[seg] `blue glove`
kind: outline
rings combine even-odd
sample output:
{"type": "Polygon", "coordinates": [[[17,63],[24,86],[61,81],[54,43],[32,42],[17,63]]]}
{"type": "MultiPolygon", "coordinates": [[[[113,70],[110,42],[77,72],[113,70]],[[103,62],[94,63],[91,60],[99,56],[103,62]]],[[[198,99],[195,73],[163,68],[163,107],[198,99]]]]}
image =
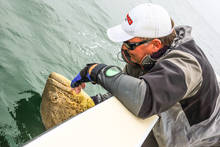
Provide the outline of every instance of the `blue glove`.
{"type": "Polygon", "coordinates": [[[71,87],[73,88],[78,87],[81,83],[88,82],[92,81],[90,76],[88,72],[91,66],[95,65],[93,64],[87,64],[85,68],[82,69],[72,81],[71,83],[71,87]]]}
{"type": "Polygon", "coordinates": [[[91,64],[87,64],[85,68],[83,68],[77,76],[72,80],[71,85],[72,88],[78,87],[79,85],[85,82],[91,82],[94,83],[92,84],[97,83],[97,75],[99,74],[100,70],[104,68],[105,67],[107,66],[104,64],[99,64],[93,63],[91,64]]]}

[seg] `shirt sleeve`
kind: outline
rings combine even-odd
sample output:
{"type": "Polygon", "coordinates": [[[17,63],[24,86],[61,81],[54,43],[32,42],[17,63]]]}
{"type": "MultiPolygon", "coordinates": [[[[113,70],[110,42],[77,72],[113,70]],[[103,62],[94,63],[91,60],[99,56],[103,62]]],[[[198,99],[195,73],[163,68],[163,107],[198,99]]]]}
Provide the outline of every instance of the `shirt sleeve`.
{"type": "Polygon", "coordinates": [[[182,99],[185,99],[197,93],[200,88],[202,81],[202,71],[200,65],[196,59],[191,54],[180,51],[173,51],[168,55],[157,63],[153,69],[149,73],[142,76],[139,78],[144,79],[150,89],[146,93],[144,101],[139,113],[140,116],[143,117],[149,116],[163,112],[167,110],[182,99]]]}

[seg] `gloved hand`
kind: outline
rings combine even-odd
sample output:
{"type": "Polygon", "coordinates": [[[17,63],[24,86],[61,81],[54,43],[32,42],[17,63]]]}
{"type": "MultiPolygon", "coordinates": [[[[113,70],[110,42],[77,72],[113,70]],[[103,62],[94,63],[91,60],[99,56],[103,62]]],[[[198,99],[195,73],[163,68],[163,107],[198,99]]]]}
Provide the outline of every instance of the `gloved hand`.
{"type": "Polygon", "coordinates": [[[104,64],[99,64],[94,63],[90,64],[87,64],[85,68],[83,68],[77,76],[73,79],[71,83],[71,87],[75,89],[74,90],[77,94],[80,93],[81,89],[84,89],[85,87],[85,82],[90,82],[97,83],[97,76],[101,70],[102,69],[107,66],[104,64]]]}
{"type": "Polygon", "coordinates": [[[71,87],[74,88],[79,86],[83,83],[86,82],[90,82],[92,81],[90,76],[92,69],[98,64],[94,63],[90,63],[92,64],[87,64],[86,67],[83,68],[72,81],[71,83],[71,87]]]}

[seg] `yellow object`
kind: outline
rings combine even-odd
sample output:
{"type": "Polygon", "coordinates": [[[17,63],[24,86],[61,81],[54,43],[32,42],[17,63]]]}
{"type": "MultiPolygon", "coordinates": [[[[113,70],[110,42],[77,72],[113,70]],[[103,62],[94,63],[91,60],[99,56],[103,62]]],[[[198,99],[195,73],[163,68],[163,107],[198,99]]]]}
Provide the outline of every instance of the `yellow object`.
{"type": "Polygon", "coordinates": [[[57,125],[61,123],[69,118],[78,114],[94,106],[95,105],[93,101],[83,90],[78,94],[76,94],[70,86],[71,81],[67,79],[63,76],[54,72],[52,72],[49,76],[43,92],[42,99],[41,108],[40,113],[41,111],[41,117],[44,125],[46,129],[48,129],[57,125]]]}

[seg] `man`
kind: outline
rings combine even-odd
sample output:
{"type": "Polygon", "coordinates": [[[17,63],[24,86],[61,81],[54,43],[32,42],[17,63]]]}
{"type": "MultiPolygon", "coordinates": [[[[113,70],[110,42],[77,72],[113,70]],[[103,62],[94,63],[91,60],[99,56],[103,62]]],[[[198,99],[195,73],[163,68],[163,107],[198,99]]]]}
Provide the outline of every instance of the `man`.
{"type": "MultiPolygon", "coordinates": [[[[91,82],[99,84],[116,97],[137,117],[146,118],[156,114],[160,115],[160,119],[153,130],[154,135],[159,145],[163,147],[176,147],[191,146],[195,147],[220,145],[220,107],[219,88],[216,76],[208,60],[200,48],[196,44],[191,35],[191,27],[187,26],[179,26],[174,28],[174,23],[165,9],[160,6],[148,3],[135,6],[126,16],[125,20],[118,26],[108,29],[107,33],[109,38],[115,42],[123,42],[121,49],[122,58],[127,62],[123,73],[117,66],[108,66],[104,64],[88,64],[72,81],[71,86],[78,92],[85,87],[84,82],[91,82]]],[[[94,101],[99,102],[103,100],[102,98],[98,100],[94,97],[94,101]]]]}

